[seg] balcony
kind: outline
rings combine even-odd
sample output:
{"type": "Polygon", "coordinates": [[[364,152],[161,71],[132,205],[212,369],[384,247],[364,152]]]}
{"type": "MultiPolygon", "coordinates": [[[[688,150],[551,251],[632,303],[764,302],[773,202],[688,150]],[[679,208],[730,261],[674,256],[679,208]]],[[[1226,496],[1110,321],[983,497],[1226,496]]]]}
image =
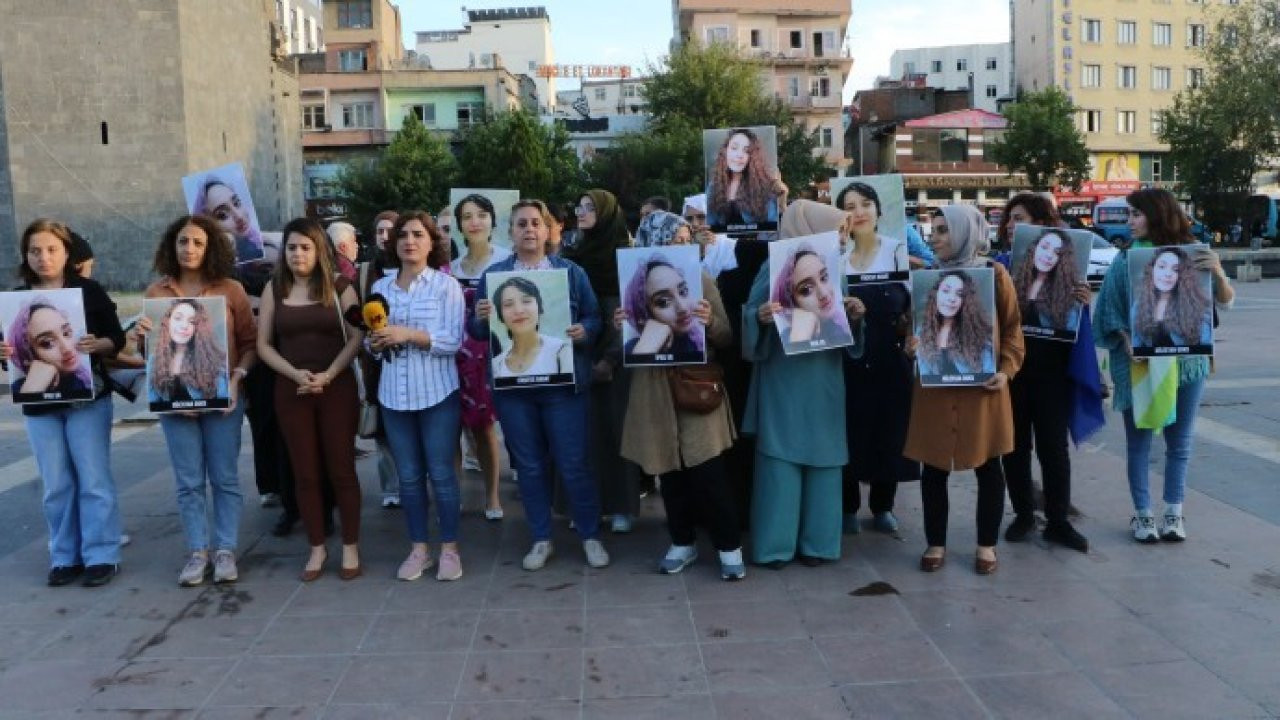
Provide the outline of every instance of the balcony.
{"type": "Polygon", "coordinates": [[[839,94],[825,97],[804,95],[800,96],[792,96],[775,93],[775,98],[786,105],[792,110],[797,112],[812,111],[824,111],[839,110],[843,108],[842,100],[839,94]]]}
{"type": "Polygon", "coordinates": [[[302,135],[304,149],[377,145],[385,145],[389,143],[393,134],[384,129],[370,128],[360,129],[305,130],[302,135]]]}
{"type": "Polygon", "coordinates": [[[852,54],[848,48],[842,48],[838,50],[825,50],[820,54],[815,54],[808,49],[795,49],[775,50],[755,48],[746,48],[744,52],[750,58],[777,65],[820,65],[825,63],[834,64],[839,63],[852,62],[852,54]]]}

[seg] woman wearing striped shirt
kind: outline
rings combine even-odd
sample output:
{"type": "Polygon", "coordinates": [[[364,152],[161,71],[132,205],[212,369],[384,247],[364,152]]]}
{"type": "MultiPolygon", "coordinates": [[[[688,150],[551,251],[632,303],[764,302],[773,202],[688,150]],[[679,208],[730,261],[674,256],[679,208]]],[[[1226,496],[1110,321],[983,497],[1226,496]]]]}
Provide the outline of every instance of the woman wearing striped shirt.
{"type": "Polygon", "coordinates": [[[448,243],[428,213],[417,211],[402,214],[393,227],[385,265],[397,271],[374,282],[373,291],[386,298],[389,306],[388,326],[370,334],[370,349],[382,357],[382,369],[378,392],[383,424],[399,476],[400,492],[412,548],[397,572],[400,580],[413,581],[434,565],[428,547],[428,516],[430,499],[424,483],[429,475],[435,499],[441,544],[437,580],[452,581],[463,576],[457,542],[460,508],[459,484],[453,461],[461,420],[460,384],[455,356],[462,344],[465,307],[463,292],[457,280],[439,270],[449,262],[448,243]]]}

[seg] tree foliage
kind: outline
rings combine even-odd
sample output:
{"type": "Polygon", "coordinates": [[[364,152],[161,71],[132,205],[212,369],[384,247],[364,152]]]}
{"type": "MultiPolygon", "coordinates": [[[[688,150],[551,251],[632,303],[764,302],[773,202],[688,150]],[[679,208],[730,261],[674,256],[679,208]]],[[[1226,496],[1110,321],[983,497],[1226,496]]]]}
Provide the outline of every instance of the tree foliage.
{"type": "Polygon", "coordinates": [[[1203,84],[1180,91],[1170,109],[1166,111],[1160,139],[1170,145],[1170,158],[1178,173],[1180,189],[1222,223],[1221,217],[1238,211],[1239,202],[1252,190],[1254,179],[1269,157],[1280,155],[1280,0],[1249,0],[1238,5],[1220,8],[1211,15],[1212,28],[1200,53],[1206,64],[1203,84]]]}
{"type": "Polygon", "coordinates": [[[392,141],[376,158],[349,161],[338,177],[339,194],[346,204],[348,221],[360,229],[370,228],[377,213],[388,209],[400,211],[412,209],[421,209],[433,212],[447,203],[449,190],[458,172],[458,164],[446,142],[426,129],[414,116],[410,115],[392,141]]]}
{"type": "Polygon", "coordinates": [[[518,189],[523,197],[544,199],[550,202],[564,202],[575,198],[582,189],[582,173],[580,164],[567,132],[561,124],[543,124],[535,113],[525,110],[516,110],[499,114],[488,121],[472,127],[462,135],[459,157],[461,181],[471,187],[518,189]]]}
{"type": "Polygon", "coordinates": [[[1049,191],[1056,185],[1078,189],[1090,176],[1089,158],[1084,139],[1074,121],[1078,110],[1064,91],[1055,86],[1042,91],[1023,94],[1004,110],[1009,126],[1003,137],[988,144],[983,152],[986,158],[1006,168],[1010,175],[1019,171],[1025,174],[1032,190],[1049,191]]]}

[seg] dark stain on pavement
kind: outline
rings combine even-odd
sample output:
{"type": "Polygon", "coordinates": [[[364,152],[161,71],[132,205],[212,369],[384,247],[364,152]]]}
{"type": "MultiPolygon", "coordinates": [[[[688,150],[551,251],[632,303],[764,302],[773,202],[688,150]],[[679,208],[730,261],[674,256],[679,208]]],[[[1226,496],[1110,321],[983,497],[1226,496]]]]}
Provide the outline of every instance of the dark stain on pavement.
{"type": "Polygon", "coordinates": [[[899,595],[900,593],[895,587],[886,582],[880,581],[876,581],[849,592],[849,596],[859,597],[893,595],[899,595]]]}

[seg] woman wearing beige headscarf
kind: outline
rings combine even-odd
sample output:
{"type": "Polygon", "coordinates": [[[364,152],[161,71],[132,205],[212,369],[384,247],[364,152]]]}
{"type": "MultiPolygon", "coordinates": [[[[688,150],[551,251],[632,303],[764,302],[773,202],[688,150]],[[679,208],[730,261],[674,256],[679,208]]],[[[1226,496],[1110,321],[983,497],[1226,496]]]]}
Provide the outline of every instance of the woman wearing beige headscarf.
{"type": "MultiPolygon", "coordinates": [[[[929,241],[941,268],[993,267],[995,274],[997,373],[982,387],[920,387],[918,380],[913,392],[911,417],[904,454],[924,464],[921,480],[922,505],[928,547],[919,564],[925,573],[941,569],[945,560],[948,507],[947,479],[951,471],[973,469],[978,480],[976,572],[983,575],[995,572],[997,565],[995,549],[1004,506],[1004,477],[999,458],[1013,449],[1013,425],[1008,382],[1020,368],[1025,350],[1015,289],[1005,268],[980,256],[987,248],[987,223],[979,211],[968,205],[944,206],[932,219],[933,231],[929,241]]],[[[911,337],[907,350],[914,355],[918,339],[911,337]]]]}
{"type": "MultiPolygon", "coordinates": [[[[841,475],[848,458],[845,425],[845,395],[842,362],[845,352],[856,358],[862,351],[862,303],[853,297],[844,301],[856,345],[847,348],[786,356],[773,322],[780,305],[770,302],[769,266],[761,266],[743,309],[743,350],[754,364],[742,431],[757,436],[750,526],[753,562],[777,569],[798,557],[806,566],[839,559],[842,532],[841,475]]],[[[830,206],[800,199],[787,208],[781,222],[781,237],[790,239],[839,229],[847,214],[830,206]]]]}

